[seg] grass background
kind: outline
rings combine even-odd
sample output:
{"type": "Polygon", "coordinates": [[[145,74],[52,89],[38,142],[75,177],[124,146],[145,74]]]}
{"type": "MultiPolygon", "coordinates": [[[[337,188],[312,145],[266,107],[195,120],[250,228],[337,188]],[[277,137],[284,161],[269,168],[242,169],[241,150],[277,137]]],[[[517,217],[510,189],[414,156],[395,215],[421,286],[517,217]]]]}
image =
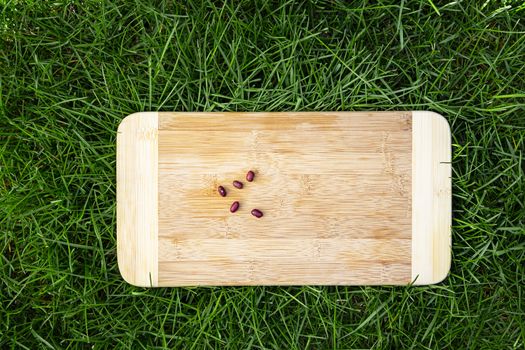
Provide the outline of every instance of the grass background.
{"type": "Polygon", "coordinates": [[[0,20],[0,349],[76,348],[235,348],[313,349],[344,348],[523,349],[525,345],[525,177],[525,6],[519,1],[319,1],[285,2],[253,1],[114,1],[0,1],[0,20]],[[136,111],[256,111],[387,110],[436,110],[450,121],[453,139],[453,262],[450,276],[440,285],[424,287],[287,287],[142,289],[127,285],[120,277],[116,261],[115,220],[115,142],[117,125],[124,116],[136,111]]]}

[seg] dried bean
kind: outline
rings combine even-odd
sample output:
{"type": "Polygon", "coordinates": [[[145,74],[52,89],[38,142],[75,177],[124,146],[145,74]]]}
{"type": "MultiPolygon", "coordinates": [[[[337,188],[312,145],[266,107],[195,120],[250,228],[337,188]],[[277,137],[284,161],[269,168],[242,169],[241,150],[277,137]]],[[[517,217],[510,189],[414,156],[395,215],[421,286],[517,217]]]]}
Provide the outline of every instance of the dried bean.
{"type": "Polygon", "coordinates": [[[226,191],[223,186],[219,186],[218,189],[218,193],[223,197],[225,197],[227,195],[226,191]]]}
{"type": "Polygon", "coordinates": [[[243,187],[243,183],[239,181],[235,180],[234,182],[233,180],[233,186],[239,189],[242,189],[243,187]]]}
{"type": "Polygon", "coordinates": [[[255,175],[253,171],[250,170],[246,175],[246,179],[248,182],[252,182],[254,178],[254,174],[255,175]]]}
{"type": "Polygon", "coordinates": [[[252,215],[258,218],[261,218],[263,215],[262,211],[261,211],[257,209],[253,209],[251,212],[252,215]]]}
{"type": "Polygon", "coordinates": [[[236,201],[234,202],[233,202],[230,208],[230,212],[232,213],[236,212],[239,208],[239,203],[240,202],[236,201]]]}

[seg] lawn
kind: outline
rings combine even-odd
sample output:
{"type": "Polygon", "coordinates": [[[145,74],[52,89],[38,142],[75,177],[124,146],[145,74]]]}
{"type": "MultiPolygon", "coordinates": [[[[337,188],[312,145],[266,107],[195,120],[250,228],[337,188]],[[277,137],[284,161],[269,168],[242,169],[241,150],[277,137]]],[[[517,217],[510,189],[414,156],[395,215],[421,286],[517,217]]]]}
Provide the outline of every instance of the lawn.
{"type": "Polygon", "coordinates": [[[220,1],[60,1],[0,0],[0,339],[1,349],[124,348],[205,348],[336,349],[359,348],[396,349],[523,349],[525,345],[525,7],[521,1],[378,1],[238,1],[225,3],[220,1]],[[423,287],[258,287],[145,289],[131,286],[122,281],[117,267],[115,221],[115,145],[117,125],[126,115],[138,111],[265,111],[394,110],[432,110],[445,116],[451,125],[453,148],[453,258],[450,276],[438,285],[423,287]]]}

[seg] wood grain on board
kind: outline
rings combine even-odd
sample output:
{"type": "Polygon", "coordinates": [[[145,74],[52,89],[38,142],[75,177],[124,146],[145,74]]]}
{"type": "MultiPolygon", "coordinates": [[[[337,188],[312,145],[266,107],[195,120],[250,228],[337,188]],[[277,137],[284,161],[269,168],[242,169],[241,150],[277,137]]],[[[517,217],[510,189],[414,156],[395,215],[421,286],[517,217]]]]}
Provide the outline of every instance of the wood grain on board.
{"type": "MultiPolygon", "coordinates": [[[[117,174],[133,170],[133,176],[118,176],[118,180],[129,183],[118,188],[118,213],[119,267],[128,282],[145,286],[339,284],[387,284],[432,283],[446,275],[450,258],[450,205],[450,136],[446,122],[440,116],[423,112],[326,112],[292,113],[160,113],[137,114],[127,124],[138,123],[138,119],[148,119],[156,134],[149,146],[137,142],[131,146],[125,141],[141,135],[135,131],[119,130],[117,174]],[[255,180],[249,184],[244,178],[248,169],[256,172],[255,180]],[[237,199],[242,204],[235,214],[229,212],[230,204],[237,199]],[[263,210],[264,216],[258,219],[249,214],[254,207],[263,210]],[[140,204],[145,189],[151,194],[147,198],[158,203],[140,204]],[[229,196],[222,197],[216,192],[219,185],[226,187],[229,196]],[[243,181],[245,185],[241,191],[231,185],[233,180],[243,181]],[[138,215],[131,220],[139,227],[128,223],[130,213],[138,215]],[[414,137],[423,144],[421,151],[413,141],[414,137]],[[155,159],[149,153],[155,146],[157,154],[155,159]],[[424,237],[414,240],[421,230],[424,237]],[[416,262],[426,266],[414,269],[416,262]],[[419,210],[413,208],[414,201],[420,206],[419,210]],[[140,231],[146,231],[148,243],[140,231]],[[419,189],[414,192],[414,178],[419,189]],[[413,251],[420,246],[425,252],[413,251]]],[[[140,125],[135,128],[146,132],[140,125]]]]}

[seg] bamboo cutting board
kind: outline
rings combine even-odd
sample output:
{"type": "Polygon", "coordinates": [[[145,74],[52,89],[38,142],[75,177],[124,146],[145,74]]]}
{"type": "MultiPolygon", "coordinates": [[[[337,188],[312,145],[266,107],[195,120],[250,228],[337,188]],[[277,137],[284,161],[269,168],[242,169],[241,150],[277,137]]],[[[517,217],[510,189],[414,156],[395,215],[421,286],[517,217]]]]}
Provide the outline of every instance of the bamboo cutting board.
{"type": "Polygon", "coordinates": [[[444,118],[431,112],[337,112],[277,113],[180,113],[147,112],[133,114],[125,118],[117,130],[117,244],[119,269],[126,282],[139,286],[250,285],[325,285],[430,284],[440,282],[447,274],[450,266],[451,184],[451,146],[449,125],[444,118]],[[240,201],[240,210],[231,214],[229,210],[232,201],[240,201]],[[246,182],[245,175],[249,169],[255,172],[254,182],[246,182]],[[261,219],[249,214],[254,207],[265,213],[261,219]],[[219,184],[226,188],[228,195],[222,198],[217,191],[219,184]],[[244,189],[237,189],[231,185],[233,180],[243,181],[244,189]]]}

